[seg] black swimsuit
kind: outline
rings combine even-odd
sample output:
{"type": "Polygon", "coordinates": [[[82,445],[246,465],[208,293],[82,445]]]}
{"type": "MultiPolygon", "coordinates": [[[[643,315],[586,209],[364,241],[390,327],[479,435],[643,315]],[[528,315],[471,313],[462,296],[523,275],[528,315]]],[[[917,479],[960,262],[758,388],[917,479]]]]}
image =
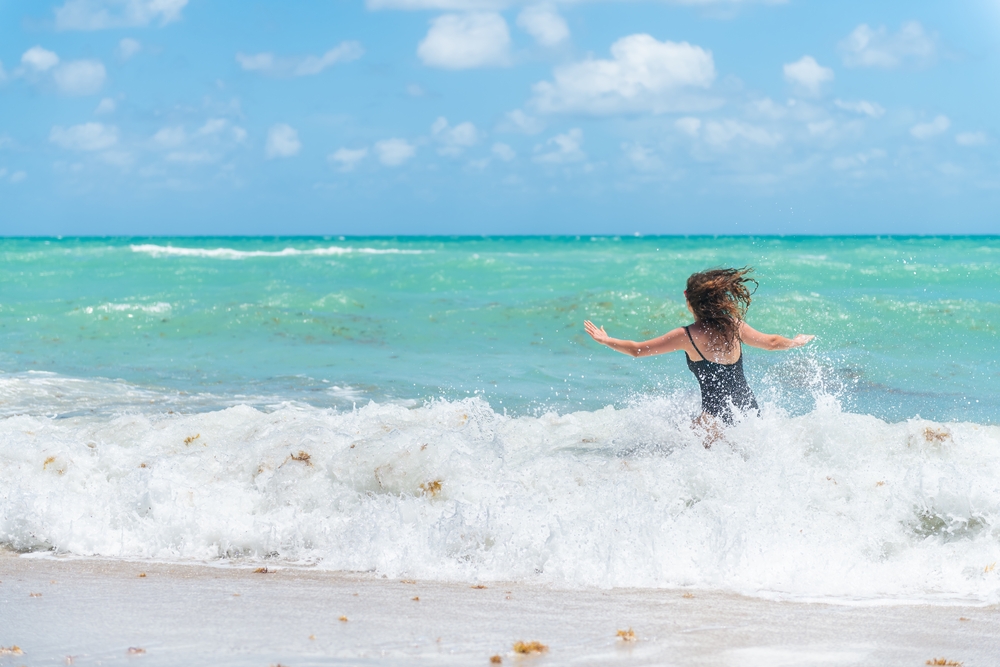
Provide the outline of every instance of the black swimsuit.
{"type": "Polygon", "coordinates": [[[695,351],[703,358],[699,361],[694,361],[686,355],[688,368],[696,375],[700,385],[702,398],[702,408],[704,412],[720,419],[729,426],[733,423],[733,412],[734,408],[742,412],[759,409],[753,393],[746,382],[742,364],[742,349],[739,360],[732,364],[721,364],[707,360],[695,344],[688,327],[684,327],[695,351]]]}

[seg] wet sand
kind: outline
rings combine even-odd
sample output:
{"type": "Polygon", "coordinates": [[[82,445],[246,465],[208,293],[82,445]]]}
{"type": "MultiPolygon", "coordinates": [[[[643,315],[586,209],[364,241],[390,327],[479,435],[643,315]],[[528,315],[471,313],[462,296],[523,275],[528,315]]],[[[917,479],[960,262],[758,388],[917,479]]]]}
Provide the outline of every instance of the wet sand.
{"type": "Polygon", "coordinates": [[[0,554],[0,647],[19,646],[23,655],[0,655],[0,665],[287,665],[489,665],[491,656],[499,655],[503,664],[536,667],[559,665],[673,665],[767,667],[825,665],[921,666],[938,657],[973,667],[1000,666],[1000,607],[865,604],[861,605],[777,602],[716,592],[665,590],[566,590],[534,585],[487,583],[485,589],[450,583],[385,579],[377,576],[281,567],[264,574],[247,568],[25,557],[0,554]],[[520,656],[512,650],[517,640],[543,642],[549,649],[540,655],[520,656]],[[615,633],[632,628],[636,641],[624,642],[615,633]]]}

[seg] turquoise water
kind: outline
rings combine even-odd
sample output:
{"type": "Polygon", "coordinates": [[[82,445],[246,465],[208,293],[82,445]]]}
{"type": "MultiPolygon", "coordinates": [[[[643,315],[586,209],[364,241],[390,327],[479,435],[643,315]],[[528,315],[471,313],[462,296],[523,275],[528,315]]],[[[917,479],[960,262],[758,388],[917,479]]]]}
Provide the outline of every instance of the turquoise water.
{"type": "Polygon", "coordinates": [[[3,240],[0,252],[0,549],[100,557],[320,567],[401,577],[475,582],[520,580],[572,586],[697,587],[799,599],[1000,603],[1000,364],[998,358],[1000,238],[581,238],[121,239],[3,240]],[[745,351],[748,379],[761,404],[761,415],[736,423],[708,448],[690,421],[699,411],[698,388],[680,353],[636,360],[596,345],[582,331],[589,317],[617,337],[648,338],[689,322],[682,293],[687,274],[708,267],[754,265],[760,282],[747,320],[762,332],[817,334],[813,345],[785,352],[745,351]]]}
{"type": "MultiPolygon", "coordinates": [[[[636,361],[596,346],[583,334],[582,321],[590,317],[617,337],[642,339],[690,322],[681,296],[687,274],[712,266],[755,266],[760,284],[747,321],[764,332],[817,334],[816,342],[806,350],[781,353],[746,350],[748,374],[757,393],[794,413],[810,410],[816,393],[836,394],[848,410],[897,421],[911,417],[995,423],[1000,405],[1000,364],[997,347],[1000,318],[1000,238],[583,238],[431,238],[7,239],[0,242],[1,371],[10,375],[40,370],[68,378],[108,378],[157,393],[154,404],[203,409],[239,401],[261,406],[289,401],[343,407],[370,401],[418,401],[479,395],[498,411],[589,410],[646,396],[698,391],[679,354],[636,361]]],[[[103,407],[121,410],[123,397],[118,394],[103,407]]]]}

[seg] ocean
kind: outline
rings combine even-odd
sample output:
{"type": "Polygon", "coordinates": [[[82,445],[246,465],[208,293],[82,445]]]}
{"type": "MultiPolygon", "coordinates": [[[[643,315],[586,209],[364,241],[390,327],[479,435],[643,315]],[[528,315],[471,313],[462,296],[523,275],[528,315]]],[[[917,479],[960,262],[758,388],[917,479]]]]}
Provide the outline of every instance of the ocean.
{"type": "Polygon", "coordinates": [[[452,582],[520,581],[570,588],[699,589],[791,600],[1000,603],[1000,237],[588,237],[542,238],[167,238],[2,239],[0,248],[0,547],[20,553],[228,565],[276,564],[452,582]],[[682,292],[688,274],[708,267],[754,266],[760,284],[746,319],[759,331],[817,336],[808,347],[782,353],[745,348],[745,370],[763,410],[734,426],[709,450],[689,426],[699,410],[698,386],[680,353],[636,360],[595,344],[582,329],[589,318],[618,338],[645,339],[690,322],[682,292]]]}

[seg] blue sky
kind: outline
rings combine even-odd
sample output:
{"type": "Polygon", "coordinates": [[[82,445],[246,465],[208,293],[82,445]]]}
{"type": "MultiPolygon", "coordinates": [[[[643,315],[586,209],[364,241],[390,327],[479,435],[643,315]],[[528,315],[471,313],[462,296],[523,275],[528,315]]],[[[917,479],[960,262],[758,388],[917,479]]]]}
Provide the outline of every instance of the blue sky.
{"type": "Polygon", "coordinates": [[[589,0],[534,3],[509,0],[324,0],[294,3],[187,0],[63,0],[56,2],[0,1],[0,234],[351,234],[998,233],[1000,227],[1000,0],[920,1],[589,0]]]}

